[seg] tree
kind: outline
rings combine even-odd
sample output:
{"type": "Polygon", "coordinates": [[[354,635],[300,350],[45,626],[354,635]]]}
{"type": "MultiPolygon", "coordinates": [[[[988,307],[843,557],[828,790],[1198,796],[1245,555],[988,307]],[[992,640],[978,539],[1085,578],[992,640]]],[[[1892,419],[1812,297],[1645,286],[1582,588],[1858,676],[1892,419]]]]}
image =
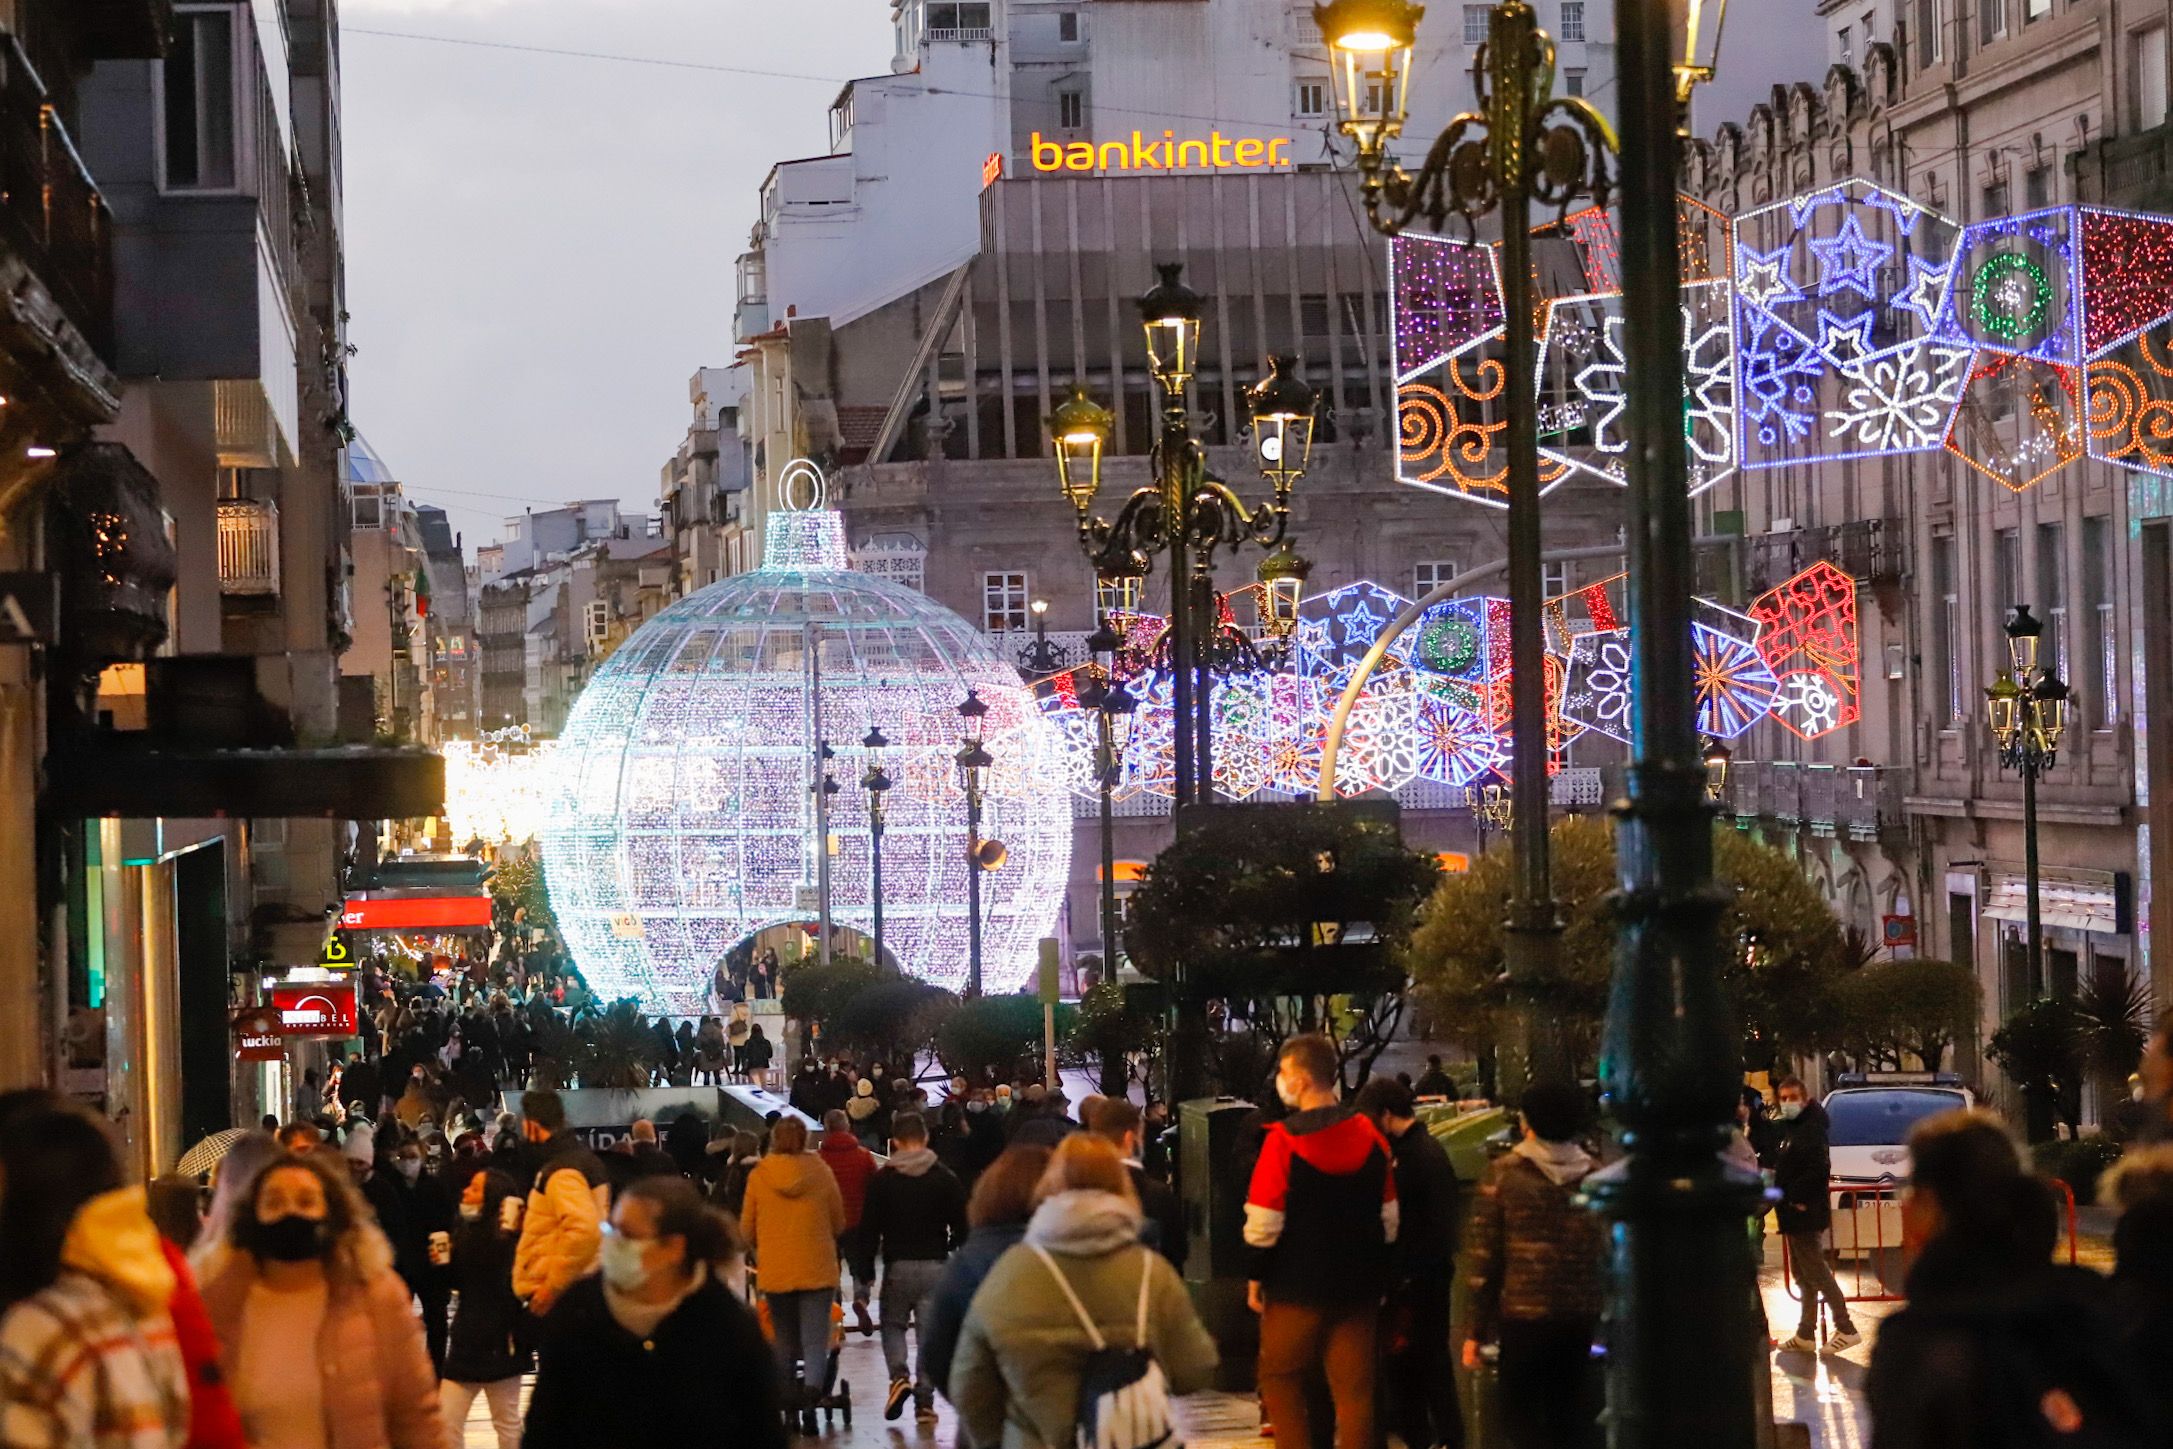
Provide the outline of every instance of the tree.
{"type": "Polygon", "coordinates": [[[788,964],[783,968],[780,995],[782,1008],[787,1016],[819,1028],[825,1039],[832,1033],[839,1016],[854,997],[885,978],[882,972],[870,961],[840,955],[824,966],[816,957],[788,964]]]}
{"type": "MultiPolygon", "coordinates": [[[[1839,1043],[1841,1018],[1836,988],[1853,964],[1839,924],[1790,857],[1728,829],[1716,829],[1715,876],[1729,896],[1717,928],[1727,948],[1723,975],[1742,1031],[1745,1067],[1771,1069],[1787,1056],[1839,1043]]],[[[1427,903],[1405,959],[1435,1014],[1481,1053],[1507,1042],[1516,1023],[1504,970],[1503,925],[1512,886],[1513,852],[1503,849],[1478,858],[1469,872],[1444,878],[1427,903]]],[[[1585,1068],[1594,1061],[1614,963],[1617,927],[1612,905],[1616,860],[1612,826],[1604,819],[1572,815],[1551,826],[1553,886],[1567,914],[1556,981],[1548,985],[1541,1008],[1556,1023],[1572,1061],[1585,1068]]]]}
{"type": "Polygon", "coordinates": [[[953,993],[912,977],[883,977],[863,986],[842,1000],[825,1023],[825,1041],[897,1065],[910,1065],[960,1005],[953,993]]]}
{"type": "Polygon", "coordinates": [[[2051,1140],[2055,1116],[2064,1116],[2072,1129],[2078,1123],[2070,1104],[2077,1100],[2086,1062],[2083,1025],[2075,1004],[2064,999],[2038,998],[2015,1012],[1992,1036],[1985,1055],[2002,1069],[2024,1098],[2027,1133],[2032,1142],[2051,1140]]]}
{"type": "Polygon", "coordinates": [[[1159,1046],[1163,1026],[1153,1013],[1130,1003],[1123,987],[1115,982],[1101,982],[1088,989],[1080,999],[1066,1043],[1067,1049],[1097,1066],[1097,1088],[1106,1096],[1124,1095],[1132,1078],[1130,1054],[1137,1050],[1151,1057],[1159,1046]]]}
{"type": "MultiPolygon", "coordinates": [[[[943,1021],[936,1035],[937,1051],[947,1071],[980,1082],[991,1071],[1001,1080],[1040,1077],[1043,1042],[1043,1015],[1041,999],[1031,992],[1011,995],[987,995],[963,1003],[943,1021]]],[[[1078,1008],[1062,1004],[1056,1008],[1056,1027],[1059,1041],[1073,1028],[1078,1008]]]]}
{"type": "Polygon", "coordinates": [[[636,1000],[629,998],[611,1004],[606,1010],[583,1020],[575,1030],[579,1042],[578,1077],[584,1087],[632,1090],[647,1087],[660,1054],[658,1043],[636,1000]]]}
{"type": "Polygon", "coordinates": [[[545,873],[539,856],[530,850],[507,855],[494,867],[490,881],[490,890],[495,902],[494,915],[502,917],[504,925],[545,930],[554,941],[559,931],[550,903],[545,873]]]}
{"type": "Polygon", "coordinates": [[[1925,958],[1911,958],[1871,964],[1843,978],[1838,988],[1845,1048],[1868,1066],[1903,1071],[1912,1055],[1925,1071],[1940,1071],[1947,1051],[1977,1018],[1982,991],[1972,970],[1955,963],[1925,958]]]}
{"type": "Polygon", "coordinates": [[[2125,1081],[2140,1061],[2148,1037],[2151,1002],[2149,988],[2130,971],[2118,974],[2098,973],[2091,978],[2076,1001],[2077,1021],[2085,1070],[2099,1088],[2099,1100],[2107,1105],[2121,1100],[2125,1081]]]}

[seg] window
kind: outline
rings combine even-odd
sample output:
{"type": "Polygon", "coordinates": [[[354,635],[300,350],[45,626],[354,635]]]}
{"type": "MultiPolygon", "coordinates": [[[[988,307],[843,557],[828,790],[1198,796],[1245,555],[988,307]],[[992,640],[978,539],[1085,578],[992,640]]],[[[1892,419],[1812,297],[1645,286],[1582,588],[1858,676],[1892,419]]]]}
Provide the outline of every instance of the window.
{"type": "Polygon", "coordinates": [[[1543,597],[1550,600],[1560,597],[1568,592],[1568,564],[1564,562],[1543,562],[1543,597]]]}
{"type": "Polygon", "coordinates": [[[2164,124],[2168,115],[2167,61],[2167,30],[2163,25],[2135,33],[2130,39],[2137,129],[2146,130],[2164,124]]]}
{"type": "Polygon", "coordinates": [[[1938,64],[1941,57],[1941,42],[1940,31],[1943,18],[1940,0],[1916,0],[1916,45],[1919,70],[1928,69],[1938,64]]]}
{"type": "Polygon", "coordinates": [[[1944,680],[1946,696],[1945,728],[1951,729],[1966,719],[1966,705],[1963,698],[1961,664],[1958,651],[1959,615],[1955,560],[1955,540],[1951,534],[1934,536],[1932,543],[1932,583],[1933,599],[1932,637],[1935,671],[1944,680]]]}
{"type": "Polygon", "coordinates": [[[1079,15],[1074,11],[1060,12],[1058,20],[1060,42],[1077,42],[1080,38],[1079,15]]]}
{"type": "Polygon", "coordinates": [[[1565,94],[1570,97],[1582,97],[1585,93],[1585,81],[1586,71],[1581,68],[1569,68],[1564,71],[1565,94]]]}
{"type": "Polygon", "coordinates": [[[1029,625],[1029,578],[1024,572],[990,572],[984,574],[984,629],[992,633],[1025,630],[1029,625]]]}
{"type": "Polygon", "coordinates": [[[1425,560],[1414,565],[1414,585],[1415,597],[1422,597],[1433,589],[1450,581],[1460,572],[1460,566],[1456,560],[1425,560]]]}
{"type": "Polygon", "coordinates": [[[1850,27],[1844,26],[1839,29],[1837,37],[1838,58],[1843,64],[1853,61],[1852,34],[1850,27]]]}
{"type": "Polygon", "coordinates": [[[2090,632],[2083,656],[2088,677],[2078,682],[2079,701],[2089,715],[2092,728],[2109,731],[2119,718],[2118,673],[2118,644],[2111,587],[2113,564],[2108,518],[2100,515],[2083,519],[2083,584],[2082,607],[2089,612],[2083,623],[2090,632]]]}
{"type": "Polygon", "coordinates": [[[1860,32],[1866,49],[1876,41],[1876,11],[1865,11],[1860,18],[1860,32]]]}
{"type": "Polygon", "coordinates": [[[1316,79],[1298,81],[1295,88],[1294,113],[1301,117],[1320,117],[1326,115],[1328,82],[1316,79]]]}
{"type": "Polygon", "coordinates": [[[163,71],[165,186],[177,190],[227,190],[237,185],[235,10],[222,8],[178,11],[163,71]]]}
{"type": "Polygon", "coordinates": [[[2029,210],[2039,210],[2053,205],[2053,173],[2050,165],[2033,167],[2026,173],[2026,200],[2029,210]]]}
{"type": "Polygon", "coordinates": [[[1978,0],[1979,28],[1979,45],[1989,46],[2006,33],[2005,0],[1978,0]]]}
{"type": "Polygon", "coordinates": [[[2072,680],[2069,649],[2067,596],[2063,525],[2053,522],[2038,524],[2036,536],[2037,597],[2045,630],[2041,643],[2039,659],[2042,666],[2051,668],[2063,681],[2072,680]]]}
{"type": "Polygon", "coordinates": [[[1980,219],[1991,220],[2005,218],[2010,212],[2009,187],[2002,181],[1986,185],[1982,190],[1980,219]]]}
{"type": "Polygon", "coordinates": [[[1488,37],[1490,5],[1466,4],[1463,8],[1463,22],[1462,39],[1465,46],[1477,46],[1485,43],[1488,37]]]}
{"type": "Polygon", "coordinates": [[[2019,594],[2021,582],[2021,561],[2019,529],[2009,528],[1995,532],[1992,563],[1992,579],[1995,605],[2003,624],[2007,608],[2023,602],[2019,594]]]}
{"type": "Polygon", "coordinates": [[[1077,130],[1083,128],[1083,93],[1075,91],[1066,91],[1058,93],[1058,122],[1060,129],[1077,130]]]}
{"type": "Polygon", "coordinates": [[[1566,42],[1582,42],[1586,41],[1585,8],[1584,0],[1562,0],[1560,8],[1559,40],[1566,42]]]}
{"type": "Polygon", "coordinates": [[[2025,9],[2024,13],[2025,23],[2032,22],[2050,15],[2053,9],[2053,0],[2025,0],[2025,9]]]}

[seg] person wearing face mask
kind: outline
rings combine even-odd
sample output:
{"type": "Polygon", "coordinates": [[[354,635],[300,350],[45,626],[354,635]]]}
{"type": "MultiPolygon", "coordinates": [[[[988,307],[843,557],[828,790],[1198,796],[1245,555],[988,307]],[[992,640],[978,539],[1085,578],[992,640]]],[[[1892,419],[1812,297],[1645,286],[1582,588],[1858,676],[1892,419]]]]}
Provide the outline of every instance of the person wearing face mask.
{"type": "Polygon", "coordinates": [[[1837,1354],[1863,1341],[1854,1328],[1848,1304],[1827,1260],[1823,1237],[1831,1222],[1829,1127],[1824,1107],[1810,1099],[1803,1081],[1790,1076],[1779,1084],[1777,1096],[1784,1134],[1775,1153],[1775,1184],[1779,1191],[1778,1224],[1786,1240],[1793,1274],[1800,1291],[1801,1315],[1795,1334],[1777,1344],[1782,1352],[1816,1353],[1820,1300],[1831,1308],[1832,1330],[1824,1351],[1837,1354]]]}
{"type": "Polygon", "coordinates": [[[513,1270],[513,1288],[539,1318],[547,1314],[565,1289],[594,1267],[611,1193],[602,1161],[567,1130],[564,1103],[554,1090],[531,1090],[522,1096],[522,1133],[538,1157],[513,1270]]]}
{"type": "Polygon", "coordinates": [[[487,1401],[498,1449],[518,1449],[521,1435],[520,1378],[530,1367],[531,1355],[520,1339],[523,1327],[520,1304],[512,1293],[510,1280],[521,1205],[517,1184],[504,1172],[485,1170],[468,1179],[457,1206],[458,1225],[451,1236],[451,1277],[459,1294],[460,1312],[453,1322],[439,1395],[449,1441],[460,1444],[469,1412],[478,1394],[487,1401]]]}
{"type": "Polygon", "coordinates": [[[706,1204],[686,1179],[641,1178],[615,1204],[601,1252],[601,1271],[573,1285],[543,1327],[535,1386],[522,1442],[525,1449],[645,1449],[662,1444],[740,1449],[785,1449],[778,1374],[753,1314],[724,1280],[723,1267],[740,1256],[742,1246],[728,1217],[706,1204]]]}
{"type": "Polygon", "coordinates": [[[393,1270],[391,1250],[346,1175],[325,1154],[277,1156],[259,1171],[223,1243],[203,1263],[202,1296],[222,1348],[222,1365],[253,1449],[444,1449],[447,1444],[436,1379],[406,1285],[393,1270]]]}

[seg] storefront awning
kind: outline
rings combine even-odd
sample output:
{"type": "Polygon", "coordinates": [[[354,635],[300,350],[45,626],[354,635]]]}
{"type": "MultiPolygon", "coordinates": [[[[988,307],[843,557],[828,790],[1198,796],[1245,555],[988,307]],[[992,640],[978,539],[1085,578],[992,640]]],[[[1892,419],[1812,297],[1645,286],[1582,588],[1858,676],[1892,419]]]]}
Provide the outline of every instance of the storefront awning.
{"type": "MultiPolygon", "coordinates": [[[[2068,929],[2104,934],[2121,934],[2120,915],[2114,877],[2105,872],[2102,880],[2073,878],[2086,874],[2072,871],[2057,879],[2048,872],[2041,878],[2039,896],[2040,921],[2046,929],[2068,929]]],[[[1987,919],[2024,922],[2028,919],[2028,895],[2025,875],[2019,872],[1995,871],[1988,875],[1986,904],[1980,914],[1987,919]]]]}
{"type": "Polygon", "coordinates": [[[489,929],[492,923],[492,899],[485,895],[468,896],[407,896],[349,899],[344,906],[339,928],[349,932],[389,931],[442,932],[489,929]]]}

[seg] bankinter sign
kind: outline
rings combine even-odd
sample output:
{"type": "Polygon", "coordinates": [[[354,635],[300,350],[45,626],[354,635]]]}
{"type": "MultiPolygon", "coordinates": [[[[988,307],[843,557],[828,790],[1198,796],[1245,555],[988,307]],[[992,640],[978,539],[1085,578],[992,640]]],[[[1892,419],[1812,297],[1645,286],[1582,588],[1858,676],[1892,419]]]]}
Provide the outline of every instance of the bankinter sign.
{"type": "Polygon", "coordinates": [[[1289,166],[1292,141],[1288,138],[1228,138],[1214,131],[1207,140],[1179,140],[1173,131],[1165,131],[1161,139],[1151,139],[1136,129],[1128,141],[1062,143],[1045,140],[1039,132],[1033,133],[1031,150],[1034,170],[1044,173],[1062,172],[1115,174],[1204,170],[1252,170],[1289,166]]]}

